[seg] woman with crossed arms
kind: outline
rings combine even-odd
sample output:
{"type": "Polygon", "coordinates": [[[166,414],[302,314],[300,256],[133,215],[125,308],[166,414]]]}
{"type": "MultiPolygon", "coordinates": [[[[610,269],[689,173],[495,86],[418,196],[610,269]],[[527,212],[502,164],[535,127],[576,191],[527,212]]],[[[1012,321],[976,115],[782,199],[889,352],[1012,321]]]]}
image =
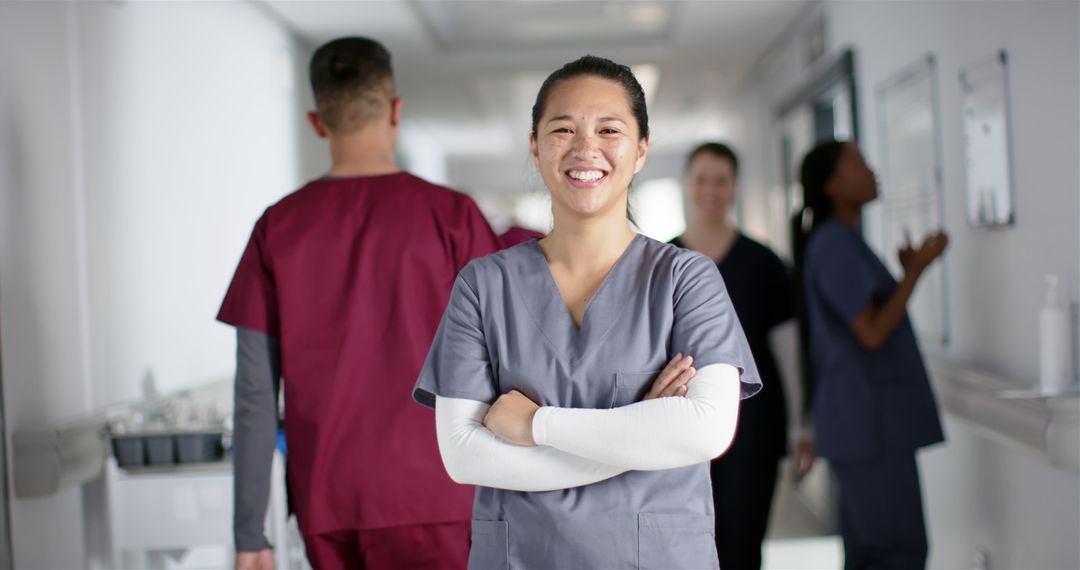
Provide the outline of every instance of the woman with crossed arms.
{"type": "Polygon", "coordinates": [[[455,481],[477,485],[469,566],[475,568],[718,568],[708,461],[724,452],[733,438],[740,400],[759,391],[760,383],[748,345],[715,264],[705,256],[635,234],[627,220],[627,193],[633,176],[643,167],[650,142],[644,93],[628,67],[588,55],[555,71],[542,85],[532,112],[531,155],[551,195],[554,225],[549,235],[471,262],[460,274],[413,396],[435,410],[437,435],[444,464],[455,481]]]}

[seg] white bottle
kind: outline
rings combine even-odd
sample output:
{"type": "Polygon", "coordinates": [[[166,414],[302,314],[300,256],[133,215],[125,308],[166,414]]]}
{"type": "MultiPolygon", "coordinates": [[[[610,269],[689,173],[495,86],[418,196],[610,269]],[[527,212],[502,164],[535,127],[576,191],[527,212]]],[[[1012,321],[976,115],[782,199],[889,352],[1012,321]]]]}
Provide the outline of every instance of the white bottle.
{"type": "Polygon", "coordinates": [[[1054,275],[1046,275],[1047,291],[1044,305],[1039,314],[1039,341],[1040,359],[1039,363],[1040,383],[1040,391],[1045,394],[1056,394],[1068,390],[1072,384],[1071,333],[1069,319],[1058,292],[1058,278],[1054,275]]]}

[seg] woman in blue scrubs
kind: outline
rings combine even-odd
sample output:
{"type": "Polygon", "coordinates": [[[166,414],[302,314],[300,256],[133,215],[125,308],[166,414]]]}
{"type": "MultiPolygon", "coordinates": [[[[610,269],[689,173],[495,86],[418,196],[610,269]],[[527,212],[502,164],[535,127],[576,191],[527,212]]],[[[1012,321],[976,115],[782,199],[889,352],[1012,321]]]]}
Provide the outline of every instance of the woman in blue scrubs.
{"type": "Polygon", "coordinates": [[[627,190],[646,160],[649,133],[644,93],[628,67],[588,55],[557,70],[543,83],[533,110],[530,144],[533,161],[551,194],[554,225],[549,235],[471,262],[459,276],[414,394],[417,400],[436,409],[437,433],[445,467],[456,481],[476,485],[470,568],[718,568],[708,462],[727,448],[733,437],[740,399],[758,392],[760,384],[749,347],[715,264],[705,256],[635,234],[627,220],[627,190]]]}
{"type": "Polygon", "coordinates": [[[916,458],[917,449],[944,441],[938,410],[906,308],[914,288],[928,266],[944,252],[948,239],[943,233],[930,234],[917,250],[907,247],[898,252],[905,273],[899,284],[861,236],[861,208],[878,196],[876,179],[855,144],[829,140],[816,146],[805,158],[800,171],[806,211],[814,219],[809,236],[796,236],[796,259],[805,285],[805,312],[809,321],[811,364],[815,379],[813,410],[817,455],[827,458],[840,483],[842,535],[845,543],[845,569],[882,568],[908,569],[925,567],[928,548],[916,458]]]}

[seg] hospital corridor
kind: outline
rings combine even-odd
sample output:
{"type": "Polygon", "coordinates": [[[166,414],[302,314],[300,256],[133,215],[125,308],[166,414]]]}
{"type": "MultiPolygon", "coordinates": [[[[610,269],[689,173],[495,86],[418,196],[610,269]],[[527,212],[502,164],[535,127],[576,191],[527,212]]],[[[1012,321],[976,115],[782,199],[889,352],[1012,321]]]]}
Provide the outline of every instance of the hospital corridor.
{"type": "Polygon", "coordinates": [[[0,569],[136,569],[771,569],[1078,570],[1080,556],[1080,0],[0,0],[0,569]]]}

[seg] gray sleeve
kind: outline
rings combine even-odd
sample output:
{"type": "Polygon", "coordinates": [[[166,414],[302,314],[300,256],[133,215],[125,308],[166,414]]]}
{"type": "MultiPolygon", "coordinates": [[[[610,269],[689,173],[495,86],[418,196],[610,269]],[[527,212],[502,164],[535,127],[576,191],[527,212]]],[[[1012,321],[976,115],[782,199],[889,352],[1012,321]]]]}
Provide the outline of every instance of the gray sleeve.
{"type": "Polygon", "coordinates": [[[435,407],[436,396],[474,400],[490,404],[498,397],[484,335],[484,330],[479,297],[474,289],[465,279],[469,271],[468,266],[456,280],[447,306],[414,389],[414,400],[428,407],[435,407]]]}
{"type": "Polygon", "coordinates": [[[258,331],[237,327],[237,366],[235,387],[233,450],[234,488],[234,539],[236,552],[251,552],[269,548],[270,544],[264,534],[264,524],[269,497],[272,459],[277,437],[277,397],[280,385],[280,345],[278,339],[258,331]]]}
{"type": "Polygon", "coordinates": [[[762,387],[759,374],[743,330],[722,278],[714,262],[698,252],[686,252],[686,262],[676,280],[673,309],[674,319],[670,339],[669,354],[679,353],[693,355],[694,367],[700,370],[712,364],[731,364],[740,370],[741,398],[747,398],[757,393],[762,387]]]}

